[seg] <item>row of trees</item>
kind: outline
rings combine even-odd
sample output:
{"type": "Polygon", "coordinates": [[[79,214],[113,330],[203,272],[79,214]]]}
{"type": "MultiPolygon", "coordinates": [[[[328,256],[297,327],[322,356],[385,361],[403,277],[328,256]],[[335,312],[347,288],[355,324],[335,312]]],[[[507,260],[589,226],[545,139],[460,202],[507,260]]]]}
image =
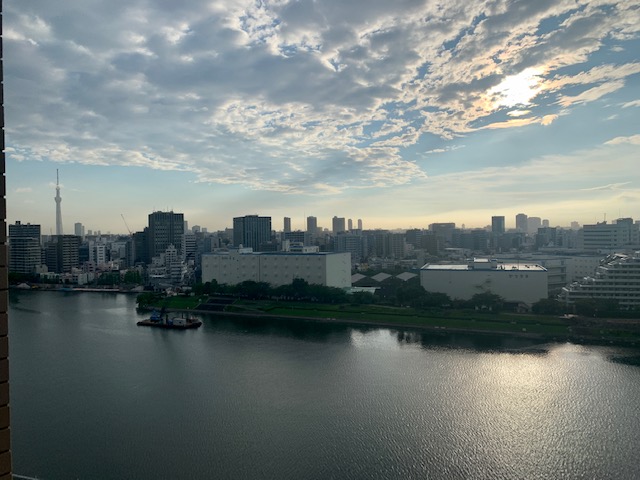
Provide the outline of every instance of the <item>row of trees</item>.
{"type": "MultiPolygon", "coordinates": [[[[291,284],[274,287],[264,282],[247,281],[234,285],[219,284],[215,281],[197,284],[192,288],[195,295],[225,295],[256,300],[273,299],[277,300],[337,304],[379,304],[395,306],[403,306],[426,310],[443,309],[469,309],[497,313],[505,309],[505,301],[501,296],[487,291],[477,293],[469,300],[452,299],[443,293],[425,291],[416,278],[405,282],[399,280],[386,282],[373,294],[366,292],[356,292],[348,295],[343,289],[310,284],[302,279],[295,279],[291,284]]],[[[556,299],[542,299],[534,304],[532,308],[534,313],[546,315],[559,315],[570,313],[591,317],[624,317],[637,316],[637,311],[621,310],[615,300],[586,299],[577,301],[574,305],[568,306],[556,299]]],[[[147,293],[139,295],[139,303],[141,298],[150,305],[158,298],[156,293],[147,293]]]]}
{"type": "Polygon", "coordinates": [[[391,282],[384,288],[377,290],[375,295],[368,292],[355,292],[348,295],[343,289],[309,284],[304,279],[295,279],[291,284],[273,287],[264,282],[245,281],[236,285],[221,285],[214,281],[194,286],[193,291],[195,295],[209,295],[218,294],[258,300],[263,299],[275,299],[289,301],[299,301],[338,304],[342,303],[361,304],[380,304],[398,306],[405,306],[422,309],[467,308],[497,312],[503,308],[504,300],[500,296],[487,292],[478,293],[471,299],[466,301],[454,300],[444,293],[428,292],[423,289],[417,281],[395,283],[391,282]]]}

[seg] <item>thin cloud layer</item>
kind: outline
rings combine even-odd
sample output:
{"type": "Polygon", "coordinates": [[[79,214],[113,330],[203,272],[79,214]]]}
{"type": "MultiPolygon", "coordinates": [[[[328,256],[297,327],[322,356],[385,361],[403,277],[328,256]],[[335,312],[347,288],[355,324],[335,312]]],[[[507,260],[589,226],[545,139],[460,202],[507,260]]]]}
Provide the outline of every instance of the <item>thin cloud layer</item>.
{"type": "MultiPolygon", "coordinates": [[[[624,90],[630,81],[638,82],[640,64],[632,53],[638,49],[640,10],[634,2],[616,1],[400,1],[207,1],[173,2],[70,0],[63,2],[34,0],[6,3],[4,20],[7,138],[9,159],[20,161],[45,161],[132,166],[191,173],[197,182],[242,185],[256,190],[329,196],[346,190],[399,186],[428,181],[430,174],[425,154],[439,151],[444,162],[447,153],[458,149],[456,140],[489,131],[529,128],[554,128],[560,116],[624,90]]],[[[623,107],[637,106],[636,98],[623,99],[623,107]]]]}

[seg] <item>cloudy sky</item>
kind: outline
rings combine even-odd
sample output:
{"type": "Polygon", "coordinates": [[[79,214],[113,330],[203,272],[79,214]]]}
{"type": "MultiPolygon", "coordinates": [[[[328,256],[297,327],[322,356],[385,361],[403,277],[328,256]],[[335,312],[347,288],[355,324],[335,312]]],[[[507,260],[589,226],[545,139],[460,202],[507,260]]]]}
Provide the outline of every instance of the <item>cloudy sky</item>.
{"type": "Polygon", "coordinates": [[[183,212],[190,223],[217,230],[231,225],[233,216],[256,214],[272,216],[274,229],[282,229],[282,217],[291,216],[293,228],[304,228],[304,217],[312,215],[327,228],[333,215],[363,220],[365,228],[427,227],[430,222],[451,221],[471,227],[489,225],[491,215],[505,215],[510,228],[518,212],[549,219],[552,225],[568,225],[572,219],[585,224],[626,215],[640,220],[640,8],[637,1],[563,0],[395,0],[190,0],[184,3],[171,0],[22,0],[4,2],[4,55],[8,222],[41,223],[44,234],[55,228],[55,178],[59,168],[65,233],[73,233],[73,223],[81,222],[89,229],[125,233],[121,213],[133,231],[145,227],[148,213],[157,210],[183,212]]]}

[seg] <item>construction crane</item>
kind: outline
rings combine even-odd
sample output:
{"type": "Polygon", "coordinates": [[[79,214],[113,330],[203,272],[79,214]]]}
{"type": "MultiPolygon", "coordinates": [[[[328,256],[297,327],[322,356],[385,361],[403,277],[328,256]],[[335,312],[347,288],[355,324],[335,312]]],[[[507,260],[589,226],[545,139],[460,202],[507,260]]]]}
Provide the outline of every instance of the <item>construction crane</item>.
{"type": "Polygon", "coordinates": [[[121,216],[126,227],[130,236],[134,235],[132,233],[132,232],[129,227],[127,223],[123,214],[121,214],[121,216]]]}

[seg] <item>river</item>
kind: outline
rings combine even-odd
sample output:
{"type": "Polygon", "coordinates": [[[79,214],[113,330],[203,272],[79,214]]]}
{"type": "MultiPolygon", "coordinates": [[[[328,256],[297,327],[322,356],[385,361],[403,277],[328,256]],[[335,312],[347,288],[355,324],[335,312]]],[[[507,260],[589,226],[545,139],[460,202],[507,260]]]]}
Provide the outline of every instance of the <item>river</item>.
{"type": "Polygon", "coordinates": [[[11,291],[9,312],[12,449],[14,473],[44,479],[388,479],[510,479],[517,478],[634,479],[640,474],[640,352],[621,348],[537,343],[523,339],[411,332],[307,322],[203,317],[203,327],[190,331],[168,331],[136,326],[135,297],[122,294],[11,291]]]}

